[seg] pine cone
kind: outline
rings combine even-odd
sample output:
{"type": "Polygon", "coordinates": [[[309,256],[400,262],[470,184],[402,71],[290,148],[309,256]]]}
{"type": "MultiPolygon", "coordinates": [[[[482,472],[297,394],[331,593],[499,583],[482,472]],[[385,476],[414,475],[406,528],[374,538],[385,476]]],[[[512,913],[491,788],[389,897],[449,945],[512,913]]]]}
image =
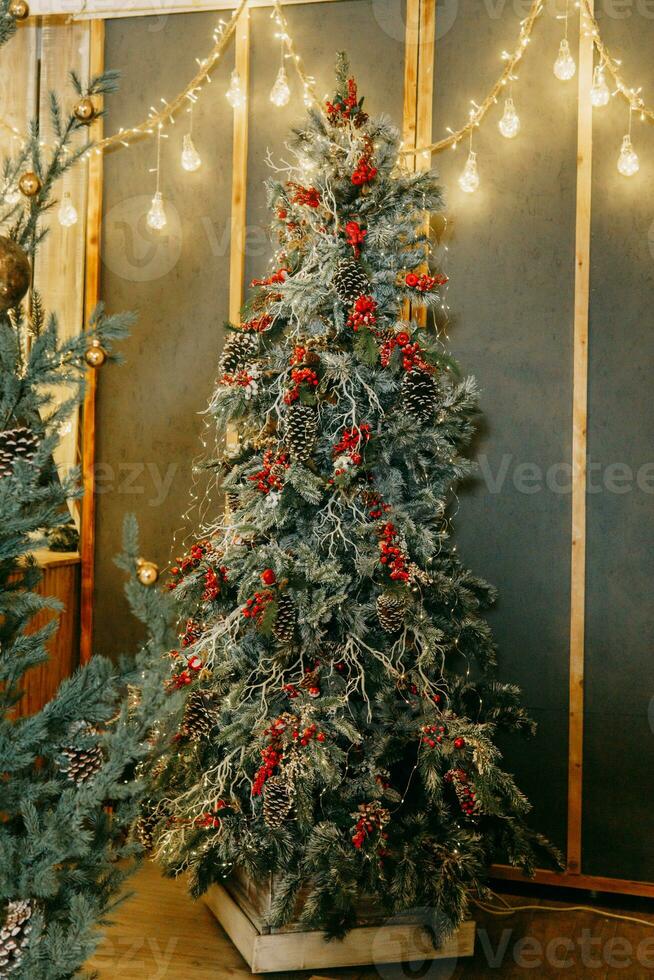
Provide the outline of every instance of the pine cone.
{"type": "Polygon", "coordinates": [[[292,819],[294,807],[294,796],[292,788],[282,776],[273,776],[265,782],[263,793],[263,813],[264,821],[269,828],[275,829],[279,828],[288,820],[292,819]]]}
{"type": "Polygon", "coordinates": [[[275,622],[272,628],[272,632],[276,639],[283,643],[287,643],[291,642],[294,636],[296,621],[296,611],[292,598],[288,592],[284,592],[279,595],[278,602],[278,609],[275,622]]]}
{"type": "Polygon", "coordinates": [[[348,258],[339,261],[336,272],[333,278],[333,286],[343,304],[348,307],[352,305],[359,296],[370,293],[370,281],[358,262],[348,258]]]}
{"type": "Polygon", "coordinates": [[[382,629],[386,632],[391,634],[399,631],[403,627],[406,608],[406,601],[404,597],[398,596],[391,593],[382,593],[377,598],[376,604],[378,621],[382,629]]]}
{"type": "Polygon", "coordinates": [[[23,427],[12,429],[0,432],[0,479],[12,475],[15,461],[19,459],[29,461],[33,458],[38,448],[38,441],[30,429],[23,427]]]}
{"type": "Polygon", "coordinates": [[[162,815],[161,809],[152,800],[144,800],[141,804],[141,814],[134,823],[132,830],[133,835],[136,839],[144,848],[149,853],[153,850],[154,840],[154,832],[161,819],[162,815]]]}
{"type": "Polygon", "coordinates": [[[317,410],[315,406],[305,405],[297,401],[290,406],[285,419],[285,442],[292,460],[296,462],[304,462],[310,458],[314,447],[317,432],[318,422],[317,410]]]}
{"type": "Polygon", "coordinates": [[[199,741],[208,738],[218,721],[217,703],[215,693],[204,690],[195,690],[190,693],[186,702],[181,728],[182,734],[194,741],[199,741]]]}
{"type": "Polygon", "coordinates": [[[402,385],[403,407],[406,412],[419,422],[426,423],[433,417],[436,410],[438,389],[435,379],[431,374],[419,369],[415,369],[405,375],[402,385]]]}
{"type": "Polygon", "coordinates": [[[5,911],[4,923],[0,928],[0,977],[7,977],[20,966],[32,927],[31,918],[33,909],[31,902],[24,900],[8,902],[5,911]]]}
{"type": "MultiPolygon", "coordinates": [[[[79,747],[73,746],[64,746],[61,750],[62,760],[60,764],[60,771],[66,774],[69,780],[77,784],[83,783],[92,778],[98,773],[104,764],[104,754],[102,748],[98,745],[93,745],[89,747],[79,747]]],[[[73,729],[72,734],[87,736],[98,735],[98,732],[85,722],[81,722],[73,729]]]]}
{"type": "Polygon", "coordinates": [[[254,333],[242,331],[238,332],[230,331],[222,353],[219,360],[219,374],[234,374],[248,366],[254,359],[258,350],[258,336],[254,333]]]}

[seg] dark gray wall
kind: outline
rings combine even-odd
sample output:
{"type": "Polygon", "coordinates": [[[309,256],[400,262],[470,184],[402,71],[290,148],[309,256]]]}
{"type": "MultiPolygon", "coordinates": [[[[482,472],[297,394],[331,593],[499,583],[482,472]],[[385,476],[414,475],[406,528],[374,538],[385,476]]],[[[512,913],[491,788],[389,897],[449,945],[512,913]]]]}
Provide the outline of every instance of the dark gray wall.
{"type": "MultiPolygon", "coordinates": [[[[455,527],[463,558],[501,590],[491,619],[500,647],[502,677],[519,682],[540,729],[533,742],[505,741],[506,762],[534,803],[533,823],[564,846],[567,798],[570,499],[566,469],[570,463],[576,134],[576,82],[561,85],[550,72],[562,28],[547,12],[514,92],[523,132],[511,143],[496,132],[500,107],[475,137],[483,186],[473,198],[461,193],[456,182],[466,156],[464,148],[435,157],[448,196],[450,341],[464,369],[478,377],[485,419],[476,444],[483,475],[460,493],[455,527]]],[[[200,414],[211,391],[228,303],[231,113],[224,97],[232,54],[198,104],[194,128],[205,165],[197,175],[183,174],[178,164],[183,122],[174,127],[164,153],[163,188],[173,222],[162,246],[142,226],[153,184],[151,143],[110,155],[106,161],[103,295],[110,309],[138,309],[140,322],[126,348],[127,364],[101,375],[98,447],[104,491],[98,500],[97,649],[114,654],[136,636],[120,594],[121,578],[111,564],[125,510],[138,511],[145,553],[165,565],[175,530],[192,525],[198,510],[189,509],[190,463],[199,453],[200,414]]],[[[626,833],[632,819],[648,826],[648,794],[637,771],[651,769],[652,737],[646,716],[651,692],[651,494],[603,492],[589,496],[588,700],[584,871],[654,879],[651,835],[626,833]]],[[[649,461],[654,415],[643,393],[653,371],[651,295],[654,242],[646,163],[654,158],[654,138],[645,126],[635,128],[644,171],[632,184],[616,175],[615,160],[626,113],[615,103],[597,120],[594,186],[590,368],[590,454],[604,465],[624,461],[635,469],[649,461]]],[[[334,53],[346,47],[371,112],[387,112],[401,124],[404,53],[403,1],[344,1],[288,8],[293,33],[321,94],[330,90],[334,53]]],[[[179,89],[207,44],[216,15],[116,20],[107,23],[107,64],[123,71],[122,91],[112,99],[107,131],[141,117],[143,107],[179,89]]],[[[465,119],[471,98],[482,98],[499,70],[498,53],[516,38],[522,4],[460,2],[438,4],[434,134],[465,119]]],[[[267,96],[279,63],[268,9],[252,11],[247,280],[268,268],[265,152],[283,156],[284,133],[302,114],[296,81],[288,109],[272,109],[267,96]]],[[[648,77],[647,40],[654,27],[633,5],[630,17],[605,23],[606,35],[639,79],[648,77]]]]}

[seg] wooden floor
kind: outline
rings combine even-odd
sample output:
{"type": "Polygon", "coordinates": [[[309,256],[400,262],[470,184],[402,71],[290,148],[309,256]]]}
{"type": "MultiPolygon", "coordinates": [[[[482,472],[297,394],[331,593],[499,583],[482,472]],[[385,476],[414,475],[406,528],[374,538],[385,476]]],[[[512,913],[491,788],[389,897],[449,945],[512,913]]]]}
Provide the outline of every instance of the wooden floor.
{"type": "MultiPolygon", "coordinates": [[[[345,980],[452,980],[493,977],[526,978],[560,977],[617,980],[650,980],[654,975],[654,902],[616,897],[596,897],[568,892],[553,899],[548,890],[509,893],[506,884],[502,893],[511,904],[550,905],[592,904],[610,911],[650,920],[652,927],[611,919],[586,912],[555,912],[532,910],[501,918],[478,911],[474,915],[478,928],[475,957],[463,960],[333,971],[267,975],[282,980],[325,980],[329,977],[345,980]]],[[[89,965],[101,980],[227,980],[252,977],[248,968],[203,903],[190,900],[182,882],[162,879],[154,865],[146,865],[131,883],[132,897],[120,907],[101,947],[89,965]]]]}

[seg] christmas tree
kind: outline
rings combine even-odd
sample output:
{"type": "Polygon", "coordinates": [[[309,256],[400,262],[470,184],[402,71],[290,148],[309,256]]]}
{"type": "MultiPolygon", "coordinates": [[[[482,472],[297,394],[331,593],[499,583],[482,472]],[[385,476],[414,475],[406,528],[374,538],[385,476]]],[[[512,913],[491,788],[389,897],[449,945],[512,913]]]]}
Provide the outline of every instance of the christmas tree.
{"type": "Polygon", "coordinates": [[[490,862],[501,858],[530,871],[537,849],[548,845],[524,823],[530,805],[500,763],[496,733],[533,730],[516,688],[495,679],[496,651],[484,614],[495,591],[464,567],[450,539],[447,509],[454,484],[473,469],[463,453],[475,429],[475,382],[459,377],[434,324],[423,328],[406,315],[407,305],[438,310],[445,276],[429,269],[425,214],[441,208],[441,194],[433,173],[407,173],[398,164],[398,132],[385,118],[369,119],[343,57],[339,60],[336,96],[296,131],[286,149],[295,162],[268,186],[276,251],[273,273],[255,282],[240,327],[230,327],[210,408],[219,428],[237,426],[240,445],[217,460],[229,509],[202,530],[201,539],[172,569],[172,585],[187,624],[173,659],[170,687],[189,690],[183,719],[155,788],[161,802],[153,833],[154,848],[170,874],[188,869],[195,894],[239,869],[258,879],[275,875],[274,925],[295,919],[338,936],[355,923],[358,897],[372,894],[386,914],[424,908],[437,943],[467,915],[469,895],[483,889],[490,862]]]}
{"type": "MultiPolygon", "coordinates": [[[[0,239],[0,773],[0,977],[52,980],[74,976],[98,943],[97,923],[106,917],[139,848],[126,842],[125,829],[134,821],[144,789],[143,779],[132,778],[134,769],[150,752],[152,719],[163,705],[161,676],[151,669],[146,675],[142,664],[170,645],[166,598],[138,582],[136,529],[130,523],[121,564],[133,574],[127,588],[134,610],[148,625],[146,648],[136,662],[120,667],[97,657],[62,685],[54,698],[33,716],[17,717],[25,674],[48,659],[46,644],[56,629],[60,603],[37,592],[42,575],[33,554],[69,519],[69,502],[81,495],[79,473],[58,473],[52,458],[62,430],[82,400],[86,370],[110,358],[113,343],[125,335],[131,318],[95,312],[87,331],[69,340],[61,341],[56,315],[46,315],[42,298],[30,288],[35,255],[47,231],[44,219],[52,209],[57,181],[80,156],[80,145],[73,145],[92,97],[110,90],[115,80],[110,73],[93,80],[85,91],[75,78],[74,109],[63,114],[58,98],[50,97],[54,143],[44,147],[35,123],[16,156],[5,159],[0,218],[7,232],[0,239]],[[138,684],[139,704],[128,703],[125,694],[129,681],[138,684]],[[35,629],[33,618],[44,611],[53,614],[47,626],[35,629]],[[54,394],[65,390],[64,400],[54,394]]],[[[11,38],[15,18],[0,6],[0,45],[11,38]]]]}

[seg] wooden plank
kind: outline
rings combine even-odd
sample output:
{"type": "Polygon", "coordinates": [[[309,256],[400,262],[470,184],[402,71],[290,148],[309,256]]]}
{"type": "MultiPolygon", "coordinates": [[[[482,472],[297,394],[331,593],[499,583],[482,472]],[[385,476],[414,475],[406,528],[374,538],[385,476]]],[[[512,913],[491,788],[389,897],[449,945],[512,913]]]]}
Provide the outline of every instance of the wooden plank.
{"type": "Polygon", "coordinates": [[[580,18],[578,90],[578,130],[574,310],[573,369],[572,501],[569,708],[567,870],[574,875],[581,872],[582,838],[585,622],[586,580],[586,516],[589,286],[592,154],[592,107],[589,96],[593,73],[593,39],[584,28],[584,19],[580,18]]]}
{"type": "MultiPolygon", "coordinates": [[[[163,0],[158,6],[154,2],[150,5],[142,0],[125,0],[124,4],[118,0],[79,0],[75,3],[67,0],[33,0],[30,4],[32,15],[65,14],[78,20],[89,19],[107,19],[119,17],[166,15],[179,13],[209,11],[229,11],[236,8],[239,0],[178,0],[169,4],[163,0]]],[[[297,4],[335,2],[339,0],[284,0],[285,7],[297,4]]],[[[249,8],[273,6],[274,0],[249,0],[249,8]]]]}
{"type": "MultiPolygon", "coordinates": [[[[83,329],[86,195],[87,181],[86,164],[80,163],[61,179],[56,191],[58,202],[67,191],[78,213],[78,223],[65,229],[57,219],[58,205],[50,212],[47,235],[37,254],[35,272],[35,289],[39,291],[48,309],[58,315],[60,339],[66,340],[78,334],[83,329]]],[[[39,113],[41,131],[45,140],[54,139],[50,118],[49,103],[50,91],[60,93],[65,107],[75,98],[68,73],[74,69],[82,79],[88,76],[90,36],[90,23],[76,24],[63,17],[44,18],[41,31],[41,67],[39,113]]],[[[78,464],[79,413],[75,412],[61,433],[59,444],[54,454],[56,465],[61,472],[67,472],[78,464]]],[[[54,391],[54,396],[59,402],[69,395],[68,389],[62,387],[54,391]]],[[[74,137],[73,147],[81,146],[88,137],[85,132],[74,137]]],[[[79,528],[79,505],[75,502],[69,506],[79,528]]]]}
{"type": "MultiPolygon", "coordinates": [[[[435,60],[436,0],[420,0],[419,58],[418,63],[416,127],[416,146],[429,145],[432,141],[433,95],[435,60]]],[[[427,171],[431,168],[431,153],[422,153],[414,159],[416,172],[427,171]]],[[[427,309],[418,305],[413,312],[413,319],[421,326],[427,326],[427,309]]],[[[426,214],[423,228],[426,234],[430,234],[430,215],[426,214]]],[[[427,263],[423,271],[427,272],[427,263]]]]}
{"type": "Polygon", "coordinates": [[[249,12],[246,8],[239,18],[235,38],[235,68],[239,73],[243,90],[246,96],[244,105],[234,109],[233,144],[233,169],[232,178],[230,264],[229,316],[231,323],[238,324],[244,295],[246,223],[247,219],[247,176],[248,154],[250,33],[249,12]]]}
{"type": "MultiPolygon", "coordinates": [[[[95,544],[95,459],[97,370],[89,369],[87,373],[87,387],[83,410],[82,445],[82,468],[83,490],[80,544],[82,565],[81,572],[80,663],[87,663],[92,654],[95,544]]],[[[86,323],[100,298],[100,255],[103,177],[103,156],[93,153],[88,161],[88,186],[86,232],[86,254],[84,300],[84,319],[86,323]]],[[[89,60],[91,75],[101,73],[104,68],[104,21],[96,20],[91,23],[89,60]]],[[[91,138],[96,141],[102,138],[103,128],[102,118],[97,118],[92,125],[91,138]]]]}
{"type": "Polygon", "coordinates": [[[530,884],[602,892],[609,894],[618,894],[654,898],[654,883],[598,876],[588,875],[566,871],[561,873],[546,869],[537,869],[533,877],[527,878],[520,869],[511,866],[501,865],[492,865],[491,874],[494,879],[515,881],[528,885],[530,884]]]}
{"type": "Polygon", "coordinates": [[[474,951],[475,922],[464,922],[459,930],[439,949],[434,949],[424,928],[420,924],[404,922],[354,928],[343,940],[327,942],[324,932],[294,932],[260,935],[250,920],[227,890],[219,885],[213,885],[202,899],[211,910],[252,969],[253,973],[265,973],[311,969],[327,969],[383,963],[420,961],[472,956],[474,951]]]}
{"type": "MultiPolygon", "coordinates": [[[[402,147],[408,149],[417,146],[417,111],[420,27],[420,14],[421,0],[406,0],[404,58],[403,116],[402,127],[402,147]]],[[[405,300],[402,305],[402,316],[403,320],[409,320],[411,315],[411,305],[409,300],[405,300]]],[[[413,172],[416,168],[416,160],[414,156],[404,157],[405,166],[413,172]]]]}

